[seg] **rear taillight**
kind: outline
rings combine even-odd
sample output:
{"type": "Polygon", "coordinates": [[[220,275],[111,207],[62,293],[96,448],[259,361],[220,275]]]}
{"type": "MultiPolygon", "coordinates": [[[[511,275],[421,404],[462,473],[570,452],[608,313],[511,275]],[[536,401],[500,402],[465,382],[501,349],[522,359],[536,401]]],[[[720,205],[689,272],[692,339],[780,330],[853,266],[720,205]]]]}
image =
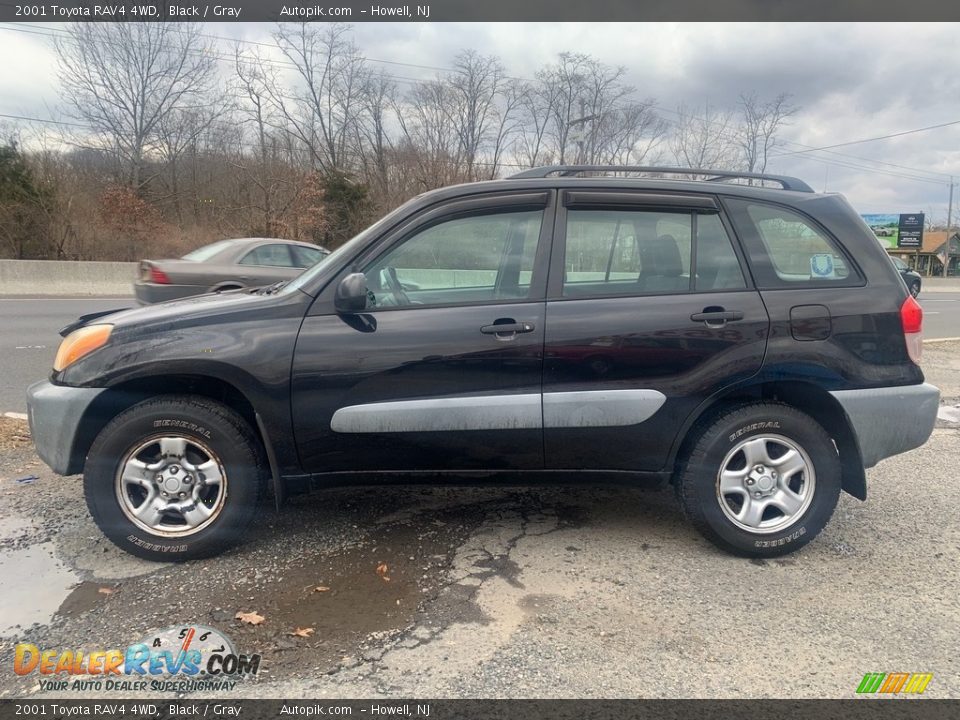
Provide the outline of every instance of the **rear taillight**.
{"type": "Polygon", "coordinates": [[[170,280],[167,274],[158,268],[151,266],[149,270],[150,272],[150,281],[156,284],[170,284],[170,280]]]}
{"type": "Polygon", "coordinates": [[[923,312],[921,306],[913,297],[908,295],[900,310],[901,321],[908,354],[913,362],[919,363],[922,349],[922,326],[923,312]]]}

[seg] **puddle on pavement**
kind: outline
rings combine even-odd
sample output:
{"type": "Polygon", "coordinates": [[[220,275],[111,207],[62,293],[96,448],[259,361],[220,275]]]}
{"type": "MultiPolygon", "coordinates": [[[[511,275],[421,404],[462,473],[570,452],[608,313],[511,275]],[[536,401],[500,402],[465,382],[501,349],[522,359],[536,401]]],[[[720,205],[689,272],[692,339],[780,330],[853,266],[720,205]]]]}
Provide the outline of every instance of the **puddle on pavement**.
{"type": "Polygon", "coordinates": [[[107,588],[113,590],[113,586],[100,582],[84,581],[74,587],[58,608],[57,614],[66,617],[74,617],[94,608],[105,600],[107,594],[100,590],[107,588]]]}
{"type": "Polygon", "coordinates": [[[313,675],[335,669],[345,657],[356,657],[357,647],[369,634],[400,630],[416,620],[419,603],[436,592],[455,551],[470,531],[466,526],[452,524],[446,527],[418,528],[403,525],[381,533],[375,545],[352,549],[287,568],[279,588],[271,593],[254,593],[259,599],[249,602],[250,589],[236,588],[237,595],[223,605],[256,612],[267,618],[262,625],[234,627],[230,632],[240,652],[261,652],[272,676],[295,674],[313,675]],[[296,628],[313,628],[314,632],[307,639],[290,635],[296,628]],[[377,567],[386,564],[386,570],[378,573],[377,567]],[[317,592],[318,587],[330,589],[317,592]]]}
{"type": "MultiPolygon", "coordinates": [[[[53,542],[45,542],[18,548],[0,550],[0,578],[4,579],[0,597],[0,636],[16,635],[19,629],[25,629],[35,623],[47,624],[80,578],[55,557],[53,542]]],[[[11,528],[10,518],[5,518],[2,530],[5,539],[7,530],[11,528]]],[[[28,522],[23,531],[28,533],[31,528],[28,522]]]]}

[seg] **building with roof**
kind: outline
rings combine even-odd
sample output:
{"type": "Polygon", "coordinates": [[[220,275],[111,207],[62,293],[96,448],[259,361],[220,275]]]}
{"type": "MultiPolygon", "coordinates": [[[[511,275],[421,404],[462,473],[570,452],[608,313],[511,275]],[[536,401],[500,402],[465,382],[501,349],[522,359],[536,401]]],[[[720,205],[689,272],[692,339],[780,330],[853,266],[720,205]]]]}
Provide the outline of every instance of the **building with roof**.
{"type": "Polygon", "coordinates": [[[960,262],[960,231],[955,230],[951,231],[948,244],[946,231],[932,231],[926,230],[923,235],[922,247],[916,249],[904,248],[887,248],[888,253],[901,259],[922,275],[929,276],[942,276],[944,259],[949,256],[948,275],[959,275],[958,266],[960,262]]]}

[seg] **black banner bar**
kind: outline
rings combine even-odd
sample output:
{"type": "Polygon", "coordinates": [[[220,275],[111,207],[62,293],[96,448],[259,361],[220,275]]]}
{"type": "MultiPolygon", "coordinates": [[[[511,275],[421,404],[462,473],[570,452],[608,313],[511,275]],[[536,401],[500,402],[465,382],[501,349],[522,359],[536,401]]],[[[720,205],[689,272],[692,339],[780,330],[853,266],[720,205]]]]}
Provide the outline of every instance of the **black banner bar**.
{"type": "Polygon", "coordinates": [[[211,22],[296,21],[321,22],[429,22],[474,21],[572,22],[687,21],[960,21],[960,3],[941,0],[874,0],[868,3],[861,0],[589,0],[421,0],[417,2],[398,0],[375,2],[368,0],[235,0],[186,2],[182,0],[155,2],[64,0],[57,2],[13,2],[2,0],[0,4],[0,22],[133,21],[167,21],[171,20],[211,22]]]}
{"type": "Polygon", "coordinates": [[[960,716],[960,701],[924,699],[864,699],[846,700],[415,700],[201,700],[179,699],[31,700],[0,700],[0,720],[65,720],[71,718],[105,718],[121,720],[182,720],[186,718],[257,720],[265,719],[316,720],[327,718],[426,720],[692,720],[699,718],[728,718],[740,720],[767,720],[774,717],[795,720],[943,720],[960,716]]]}

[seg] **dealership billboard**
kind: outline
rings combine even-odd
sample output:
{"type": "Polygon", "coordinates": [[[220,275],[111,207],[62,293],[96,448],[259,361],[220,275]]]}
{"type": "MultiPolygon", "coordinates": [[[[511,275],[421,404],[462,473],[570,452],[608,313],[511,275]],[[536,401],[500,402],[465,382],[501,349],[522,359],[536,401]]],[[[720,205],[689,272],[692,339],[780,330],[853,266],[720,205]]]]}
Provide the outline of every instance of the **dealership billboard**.
{"type": "Polygon", "coordinates": [[[922,246],[924,219],[924,213],[910,213],[908,214],[865,214],[861,216],[874,233],[878,240],[885,248],[892,249],[900,248],[909,249],[916,249],[922,246]]]}

